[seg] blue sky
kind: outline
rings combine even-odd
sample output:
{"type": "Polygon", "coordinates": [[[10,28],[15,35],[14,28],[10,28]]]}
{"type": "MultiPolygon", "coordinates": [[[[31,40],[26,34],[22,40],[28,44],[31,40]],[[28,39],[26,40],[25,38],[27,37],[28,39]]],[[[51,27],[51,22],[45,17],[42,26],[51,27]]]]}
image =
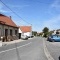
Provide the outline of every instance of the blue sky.
{"type": "Polygon", "coordinates": [[[24,19],[23,20],[10,11],[6,6],[3,5],[0,1],[0,13],[6,14],[5,15],[7,15],[7,16],[12,16],[12,19],[17,25],[31,25],[32,24],[32,28],[35,31],[41,32],[44,27],[48,27],[50,30],[54,30],[54,29],[60,29],[60,0],[1,0],[15,12],[24,19]],[[26,21],[29,22],[29,23],[24,22],[26,21]],[[25,21],[22,21],[25,20],[25,21]],[[30,24],[29,24],[30,23],[30,24]]]}

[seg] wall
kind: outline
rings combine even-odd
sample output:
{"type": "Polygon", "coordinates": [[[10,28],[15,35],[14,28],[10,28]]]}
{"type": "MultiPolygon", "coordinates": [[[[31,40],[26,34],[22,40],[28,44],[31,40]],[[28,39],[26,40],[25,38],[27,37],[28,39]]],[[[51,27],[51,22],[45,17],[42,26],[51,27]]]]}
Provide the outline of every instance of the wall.
{"type": "MultiPolygon", "coordinates": [[[[15,35],[15,30],[19,31],[18,30],[18,28],[10,27],[11,26],[1,25],[0,23],[0,36],[5,36],[5,29],[8,29],[8,35],[10,35],[10,29],[12,29],[12,35],[15,35]]],[[[18,34],[18,33],[17,32],[17,34],[18,34]]]]}
{"type": "Polygon", "coordinates": [[[32,36],[32,32],[28,32],[24,33],[26,32],[23,33],[20,29],[19,27],[18,32],[19,34],[20,32],[22,37],[23,35],[32,36]]]}
{"type": "Polygon", "coordinates": [[[22,32],[19,27],[18,32],[18,33],[22,33],[22,32]]]}
{"type": "Polygon", "coordinates": [[[31,36],[32,36],[32,33],[31,32],[27,32],[25,33],[24,34],[24,35],[31,36]]]}
{"type": "Polygon", "coordinates": [[[4,34],[4,26],[2,25],[0,25],[0,36],[3,36],[4,34]]]}

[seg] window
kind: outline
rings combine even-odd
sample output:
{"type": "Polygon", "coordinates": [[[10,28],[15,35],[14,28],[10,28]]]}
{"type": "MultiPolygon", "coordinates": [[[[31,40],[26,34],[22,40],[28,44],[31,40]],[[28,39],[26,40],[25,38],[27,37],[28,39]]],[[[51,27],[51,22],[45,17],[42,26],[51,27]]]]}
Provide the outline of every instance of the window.
{"type": "Polygon", "coordinates": [[[12,37],[12,29],[10,29],[10,34],[12,37]]]}
{"type": "Polygon", "coordinates": [[[8,36],[8,29],[5,29],[5,36],[8,36]]]}
{"type": "Polygon", "coordinates": [[[17,30],[15,30],[15,35],[17,35],[17,30]]]}

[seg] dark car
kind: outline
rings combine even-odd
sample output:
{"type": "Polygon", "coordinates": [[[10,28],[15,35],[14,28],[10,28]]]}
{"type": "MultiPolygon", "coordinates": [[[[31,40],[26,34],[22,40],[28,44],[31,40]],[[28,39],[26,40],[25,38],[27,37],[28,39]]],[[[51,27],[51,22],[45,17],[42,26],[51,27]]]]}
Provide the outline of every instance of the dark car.
{"type": "Polygon", "coordinates": [[[52,35],[47,38],[48,41],[52,42],[57,41],[55,42],[60,42],[60,35],[52,35]]]}

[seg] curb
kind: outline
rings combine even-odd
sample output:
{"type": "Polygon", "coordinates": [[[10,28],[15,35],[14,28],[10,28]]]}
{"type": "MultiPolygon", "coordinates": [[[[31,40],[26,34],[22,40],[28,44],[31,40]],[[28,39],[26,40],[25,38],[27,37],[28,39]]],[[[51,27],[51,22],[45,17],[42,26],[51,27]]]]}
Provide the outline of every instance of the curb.
{"type": "Polygon", "coordinates": [[[15,41],[6,42],[2,42],[2,46],[0,47],[12,44],[17,43],[24,41],[26,40],[13,40],[15,41]]]}

